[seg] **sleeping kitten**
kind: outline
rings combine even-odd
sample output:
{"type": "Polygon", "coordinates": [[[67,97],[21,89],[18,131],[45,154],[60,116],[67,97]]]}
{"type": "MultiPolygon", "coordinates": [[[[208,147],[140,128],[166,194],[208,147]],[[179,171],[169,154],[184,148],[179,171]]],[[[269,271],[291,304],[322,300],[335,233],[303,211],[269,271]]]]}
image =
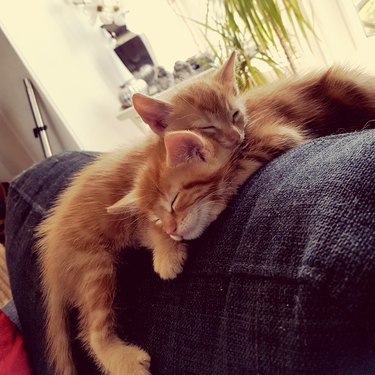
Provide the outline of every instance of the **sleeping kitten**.
{"type": "Polygon", "coordinates": [[[234,51],[226,63],[220,70],[204,80],[187,85],[172,97],[168,103],[138,94],[133,97],[134,106],[140,115],[156,132],[161,129],[194,129],[203,132],[227,147],[235,150],[232,156],[232,162],[225,166],[227,170],[228,194],[233,194],[246,179],[264,164],[289,149],[317,137],[344,132],[375,128],[375,78],[359,72],[337,68],[332,68],[324,72],[320,72],[292,78],[240,93],[237,88],[235,80],[235,67],[236,55],[234,51]],[[242,143],[236,148],[238,137],[242,143]]]}
{"type": "Polygon", "coordinates": [[[152,250],[154,270],[164,279],[171,279],[181,272],[186,256],[186,245],[179,241],[198,237],[222,210],[219,185],[214,195],[202,181],[214,182],[220,179],[219,171],[230,155],[229,151],[205,137],[189,131],[168,132],[163,138],[152,136],[141,146],[130,152],[122,150],[101,156],[77,174],[38,228],[37,233],[39,239],[37,245],[41,269],[42,288],[44,293],[47,321],[48,354],[57,374],[74,374],[66,320],[67,308],[76,307],[79,313],[79,338],[105,374],[149,374],[150,358],[147,353],[135,346],[124,343],[116,334],[112,305],[115,288],[116,260],[120,250],[130,246],[143,246],[152,250]]]}
{"type": "Polygon", "coordinates": [[[47,330],[50,358],[59,374],[73,374],[73,370],[65,320],[67,307],[76,306],[80,313],[80,338],[103,371],[112,374],[147,374],[150,359],[147,353],[134,346],[125,344],[116,335],[112,307],[117,253],[125,246],[142,245],[153,249],[154,269],[163,278],[173,278],[181,271],[186,255],[185,245],[180,240],[197,238],[226,206],[226,202],[235,194],[239,186],[255,171],[281,153],[314,137],[333,133],[342,128],[350,131],[363,128],[367,122],[375,118],[375,85],[351,74],[334,70],[239,94],[234,79],[235,53],[211,78],[188,85],[167,102],[137,94],[133,98],[135,109],[154,132],[165,139],[154,139],[130,153],[117,153],[104,156],[78,174],[69,187],[60,197],[50,215],[39,227],[39,248],[48,321],[47,330]],[[199,133],[181,132],[164,132],[189,129],[199,133]]]}
{"type": "MultiPolygon", "coordinates": [[[[157,102],[159,108],[146,103],[143,114],[152,129],[159,137],[153,136],[131,151],[120,151],[104,155],[77,174],[67,189],[60,195],[53,208],[37,229],[39,258],[47,321],[46,331],[49,361],[58,374],[69,375],[75,373],[72,361],[66,317],[68,307],[78,308],[80,324],[80,339],[100,368],[107,374],[147,374],[150,363],[149,355],[136,346],[124,344],[116,335],[112,306],[115,284],[116,257],[119,251],[128,246],[144,246],[152,249],[154,269],[164,279],[171,279],[181,272],[186,256],[186,245],[179,241],[197,238],[223,209],[220,193],[220,169],[229,159],[231,150],[223,147],[219,143],[235,146],[244,138],[243,122],[223,126],[215,138],[184,131],[164,133],[167,126],[158,119],[163,114],[164,104],[151,98],[151,103],[157,102]],[[211,193],[210,186],[206,181],[215,186],[215,194],[211,193]]],[[[222,77],[233,76],[234,62],[229,59],[217,73],[214,79],[223,91],[222,77]]],[[[185,123],[181,122],[167,130],[185,129],[185,123]]]]}
{"type": "Polygon", "coordinates": [[[232,148],[241,142],[244,138],[244,129],[247,121],[244,101],[238,94],[235,84],[235,68],[236,54],[233,52],[224,65],[211,76],[193,84],[188,84],[172,97],[170,103],[137,93],[133,95],[133,104],[135,109],[144,121],[155,133],[159,134],[165,130],[198,130],[205,133],[225,147],[232,148]]]}

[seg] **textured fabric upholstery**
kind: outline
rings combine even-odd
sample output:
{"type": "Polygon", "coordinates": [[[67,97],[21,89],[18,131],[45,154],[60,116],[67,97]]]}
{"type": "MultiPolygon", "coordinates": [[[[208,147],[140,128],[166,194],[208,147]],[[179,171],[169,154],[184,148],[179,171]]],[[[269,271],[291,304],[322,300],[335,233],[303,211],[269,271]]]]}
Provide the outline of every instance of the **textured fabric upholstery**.
{"type": "MultiPolygon", "coordinates": [[[[177,374],[375,374],[375,130],[321,138],[292,150],[266,165],[249,180],[219,219],[209,227],[202,237],[190,243],[188,260],[183,273],[175,281],[161,281],[152,269],[150,252],[144,249],[127,249],[119,263],[116,309],[120,335],[148,350],[152,358],[152,374],[177,374]]],[[[47,374],[44,355],[43,324],[36,260],[32,250],[32,232],[60,190],[66,185],[69,176],[93,157],[91,153],[66,153],[49,159],[22,174],[10,185],[6,237],[6,245],[12,288],[31,361],[36,374],[47,374]]],[[[80,374],[94,373],[94,369],[74,339],[75,358],[80,374]]]]}

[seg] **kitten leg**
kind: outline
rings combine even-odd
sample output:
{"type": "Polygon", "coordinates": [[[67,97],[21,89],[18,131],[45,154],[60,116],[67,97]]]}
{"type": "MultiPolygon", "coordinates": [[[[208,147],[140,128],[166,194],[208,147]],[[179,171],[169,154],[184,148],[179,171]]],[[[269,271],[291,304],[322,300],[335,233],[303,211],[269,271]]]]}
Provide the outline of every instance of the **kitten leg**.
{"type": "Polygon", "coordinates": [[[152,228],[149,232],[149,242],[148,247],[153,248],[153,264],[155,272],[158,273],[161,278],[166,280],[176,278],[178,274],[182,272],[184,264],[187,258],[187,248],[186,244],[172,240],[168,235],[156,228],[152,228]]]}
{"type": "Polygon", "coordinates": [[[87,271],[83,277],[81,285],[80,295],[83,300],[80,309],[81,338],[104,373],[110,375],[149,375],[150,358],[148,354],[137,346],[128,344],[121,340],[116,334],[115,321],[115,315],[113,309],[113,303],[115,287],[115,266],[111,255],[107,253],[106,257],[102,252],[96,259],[91,258],[90,262],[93,266],[91,270],[87,271]]]}
{"type": "Polygon", "coordinates": [[[69,287],[65,287],[64,272],[62,271],[61,262],[57,262],[55,256],[61,248],[54,246],[53,236],[38,239],[35,248],[38,252],[38,260],[40,268],[40,277],[43,306],[44,308],[45,326],[46,352],[48,362],[51,372],[61,375],[75,375],[76,373],[71,351],[68,318],[69,294],[69,287]]]}
{"type": "Polygon", "coordinates": [[[48,358],[51,368],[54,368],[57,374],[64,375],[72,375],[76,374],[72,358],[69,339],[69,330],[67,322],[67,310],[66,305],[63,299],[63,292],[56,284],[54,288],[44,287],[45,294],[46,322],[46,334],[48,358]]]}

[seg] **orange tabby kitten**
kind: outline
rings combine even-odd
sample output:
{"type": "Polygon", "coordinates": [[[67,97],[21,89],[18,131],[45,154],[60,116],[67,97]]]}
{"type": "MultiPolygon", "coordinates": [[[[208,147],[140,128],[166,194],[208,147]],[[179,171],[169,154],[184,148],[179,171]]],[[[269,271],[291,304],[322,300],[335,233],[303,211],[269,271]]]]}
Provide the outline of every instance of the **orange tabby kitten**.
{"type": "Polygon", "coordinates": [[[75,177],[70,186],[60,197],[50,215],[39,227],[39,248],[47,315],[47,335],[51,360],[59,374],[73,374],[73,369],[65,319],[67,307],[76,306],[80,313],[80,338],[103,371],[110,374],[148,374],[150,357],[139,348],[123,343],[116,335],[112,307],[117,253],[125,246],[142,245],[153,249],[155,271],[163,278],[173,278],[181,271],[186,255],[185,245],[178,241],[198,237],[225,207],[227,201],[244,181],[261,166],[281,153],[314,137],[333,133],[340,129],[351,130],[363,128],[367,122],[375,118],[375,105],[374,84],[352,74],[336,70],[301,78],[239,94],[234,79],[235,54],[233,53],[224,66],[211,77],[184,87],[168,103],[138,94],[133,99],[136,110],[153,131],[163,138],[148,140],[143,147],[127,152],[120,152],[104,156],[86,168],[75,177]],[[182,128],[200,133],[181,132],[182,128]],[[171,131],[163,139],[166,130],[171,131]]]}
{"type": "Polygon", "coordinates": [[[232,155],[232,163],[226,166],[231,172],[227,171],[228,188],[231,195],[237,187],[265,163],[291,148],[317,137],[342,132],[361,130],[375,127],[375,78],[359,72],[337,68],[332,68],[326,71],[295,77],[241,93],[237,89],[234,72],[236,55],[234,51],[222,69],[212,76],[186,86],[173,96],[168,103],[136,93],[133,98],[134,106],[144,121],[155,129],[176,129],[180,128],[198,130],[218,141],[224,146],[233,147],[232,141],[238,136],[244,140],[232,155]]]}
{"type": "MultiPolygon", "coordinates": [[[[153,114],[150,106],[148,119],[151,129],[161,137],[152,136],[132,151],[120,151],[104,155],[77,174],[67,189],[60,195],[53,208],[37,229],[38,240],[37,245],[41,268],[41,276],[47,321],[46,330],[49,360],[58,374],[69,375],[75,372],[72,361],[66,317],[68,308],[75,307],[79,312],[79,338],[103,372],[109,374],[149,374],[150,358],[147,353],[135,346],[124,343],[116,336],[112,307],[115,284],[116,258],[119,251],[128,246],[145,246],[152,250],[155,271],[164,279],[171,279],[181,272],[186,256],[186,245],[179,241],[197,238],[223,209],[220,188],[220,169],[230,158],[230,149],[221,146],[220,142],[226,145],[234,146],[240,142],[244,133],[244,122],[224,125],[213,138],[186,131],[164,133],[166,125],[159,121],[162,109],[153,114]],[[215,186],[216,191],[212,194],[207,181],[215,186]]],[[[234,62],[232,58],[218,71],[213,79],[221,89],[225,89],[225,77],[233,77],[234,62]]],[[[185,129],[185,123],[175,124],[174,129],[185,129]]]]}
{"type": "Polygon", "coordinates": [[[229,152],[206,137],[187,131],[168,132],[163,139],[153,136],[131,152],[122,150],[104,155],[78,173],[69,186],[60,196],[48,216],[38,227],[38,247],[47,316],[47,334],[50,358],[58,374],[73,374],[66,322],[66,308],[71,307],[79,308],[79,337],[103,372],[110,374],[147,374],[150,362],[148,354],[136,346],[124,343],[116,335],[112,307],[115,284],[116,259],[119,252],[129,246],[143,246],[152,249],[154,269],[164,279],[171,279],[181,272],[186,256],[186,245],[179,241],[198,237],[210,222],[214,220],[222,209],[219,188],[214,195],[199,181],[212,181],[217,178],[218,172],[228,158],[229,152]]]}

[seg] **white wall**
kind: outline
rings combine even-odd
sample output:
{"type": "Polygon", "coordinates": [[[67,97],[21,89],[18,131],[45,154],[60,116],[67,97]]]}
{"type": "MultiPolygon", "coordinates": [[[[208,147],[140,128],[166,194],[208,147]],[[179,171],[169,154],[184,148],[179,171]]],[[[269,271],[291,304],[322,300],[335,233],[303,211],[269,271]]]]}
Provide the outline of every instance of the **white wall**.
{"type": "Polygon", "coordinates": [[[33,163],[33,159],[25,146],[17,135],[13,132],[11,127],[0,111],[0,181],[10,181],[14,176],[22,171],[25,167],[30,165],[33,163]]]}
{"type": "MultiPolygon", "coordinates": [[[[12,160],[11,166],[7,163],[8,169],[15,171],[11,174],[18,173],[23,169],[43,158],[39,139],[36,139],[33,134],[34,122],[30,106],[25,91],[23,79],[30,76],[30,74],[1,30],[0,31],[0,49],[1,53],[0,58],[0,161],[12,160]],[[8,150],[6,156],[4,150],[8,150]],[[14,168],[15,164],[19,167],[14,168]]],[[[55,152],[60,152],[65,149],[78,149],[77,144],[69,134],[59,118],[52,109],[47,111],[48,101],[43,95],[42,97],[38,97],[45,122],[49,127],[50,138],[52,146],[55,152]]],[[[2,175],[0,169],[0,179],[2,175]]]]}
{"type": "MultiPolygon", "coordinates": [[[[83,16],[61,0],[40,0],[36,1],[0,1],[0,109],[8,125],[1,123],[1,127],[10,126],[18,141],[11,156],[7,155],[6,160],[19,158],[19,147],[24,146],[24,154],[29,156],[28,163],[24,157],[21,164],[25,169],[32,163],[43,159],[38,140],[34,139],[31,130],[34,125],[25,93],[22,80],[26,76],[30,77],[40,93],[41,99],[55,152],[71,149],[83,149],[101,151],[108,151],[125,143],[129,143],[142,134],[134,124],[121,122],[116,117],[121,105],[117,98],[118,88],[130,75],[120,63],[115,63],[113,54],[100,29],[91,27],[83,16]]],[[[1,132],[2,142],[10,142],[9,130],[1,132]]],[[[19,172],[17,167],[11,172],[12,176],[19,172]]],[[[2,163],[5,158],[1,150],[0,156],[2,163]]]]}
{"type": "MultiPolygon", "coordinates": [[[[129,11],[127,15],[127,24],[130,30],[137,33],[144,33],[147,37],[154,50],[158,64],[162,65],[170,71],[173,71],[174,64],[176,60],[184,60],[198,53],[199,47],[192,35],[188,25],[192,27],[195,25],[189,21],[184,22],[179,13],[198,19],[199,17],[187,11],[187,7],[179,8],[177,3],[173,0],[125,0],[125,6],[129,11]]],[[[189,7],[205,13],[205,0],[187,0],[189,7]]]]}
{"type": "Polygon", "coordinates": [[[329,66],[334,65],[338,65],[361,69],[370,73],[375,74],[375,37],[367,38],[363,30],[360,20],[356,11],[352,0],[300,0],[310,22],[316,35],[316,39],[312,43],[313,49],[312,54],[322,56],[325,64],[329,66]]]}
{"type": "MultiPolygon", "coordinates": [[[[100,151],[108,151],[144,135],[132,121],[121,121],[116,118],[120,110],[120,104],[117,98],[119,86],[131,76],[112,50],[102,30],[97,26],[91,26],[86,18],[79,9],[61,0],[10,1],[0,0],[0,110],[2,114],[0,141],[0,180],[15,175],[32,164],[43,159],[39,141],[33,137],[32,130],[34,123],[26,97],[22,78],[30,77],[39,93],[45,120],[49,128],[49,135],[54,153],[64,150],[82,149],[100,151]]],[[[166,1],[127,0],[125,5],[129,10],[127,25],[133,32],[145,34],[153,46],[158,63],[171,70],[175,61],[195,54],[198,49],[187,27],[173,11],[166,1]]]]}

